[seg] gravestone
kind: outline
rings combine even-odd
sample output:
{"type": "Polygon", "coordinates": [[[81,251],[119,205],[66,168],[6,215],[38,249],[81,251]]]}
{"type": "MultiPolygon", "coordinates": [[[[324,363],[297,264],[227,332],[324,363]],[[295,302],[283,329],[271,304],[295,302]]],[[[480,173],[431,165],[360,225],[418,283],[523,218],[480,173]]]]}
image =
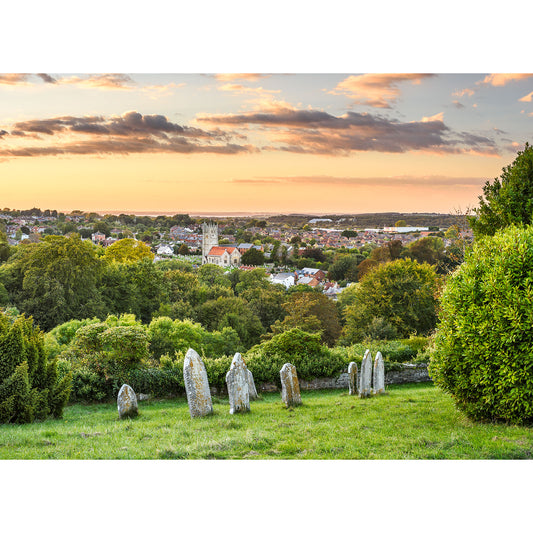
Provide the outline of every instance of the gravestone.
{"type": "Polygon", "coordinates": [[[384,363],[383,358],[381,352],[377,352],[374,364],[373,377],[373,394],[381,394],[385,392],[385,380],[384,363]]]}
{"type": "Polygon", "coordinates": [[[349,383],[349,395],[357,395],[357,366],[355,362],[350,362],[348,367],[349,383]]]}
{"type": "Polygon", "coordinates": [[[256,388],[252,372],[248,369],[247,370],[247,374],[249,393],[249,398],[250,400],[254,400],[258,398],[258,394],[256,388]]]}
{"type": "Polygon", "coordinates": [[[185,356],[183,373],[187,399],[191,417],[201,417],[211,414],[213,410],[210,390],[205,366],[197,352],[190,347],[185,356]]]}
{"type": "Polygon", "coordinates": [[[370,350],[366,350],[361,365],[361,371],[359,389],[359,394],[360,398],[364,398],[370,396],[371,392],[371,388],[372,368],[372,359],[371,355],[370,350]]]}
{"type": "Polygon", "coordinates": [[[236,353],[232,361],[230,369],[226,375],[226,382],[228,390],[230,409],[230,414],[250,411],[248,377],[246,365],[240,353],[236,353]]]}
{"type": "Polygon", "coordinates": [[[117,399],[117,406],[120,419],[137,417],[138,413],[137,397],[133,389],[127,384],[123,384],[118,394],[117,399]]]}
{"type": "Polygon", "coordinates": [[[290,407],[302,404],[299,383],[295,366],[287,362],[281,369],[280,374],[282,389],[281,395],[283,401],[287,407],[290,407]]]}

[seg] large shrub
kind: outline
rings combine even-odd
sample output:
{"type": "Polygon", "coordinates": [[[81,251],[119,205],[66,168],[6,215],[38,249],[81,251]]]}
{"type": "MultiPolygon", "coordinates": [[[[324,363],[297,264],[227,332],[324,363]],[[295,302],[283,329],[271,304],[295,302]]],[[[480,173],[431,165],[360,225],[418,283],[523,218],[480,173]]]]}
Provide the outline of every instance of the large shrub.
{"type": "Polygon", "coordinates": [[[298,377],[305,380],[336,375],[344,369],[345,365],[342,357],[332,353],[328,348],[321,343],[320,333],[310,333],[297,328],[293,328],[285,332],[275,335],[272,339],[255,346],[247,352],[244,358],[248,368],[253,372],[255,383],[266,382],[280,383],[280,370],[285,363],[291,363],[296,366],[298,377]]]}
{"type": "Polygon", "coordinates": [[[19,423],[31,422],[37,419],[44,419],[50,416],[57,418],[61,416],[63,408],[68,400],[71,384],[71,377],[68,373],[62,378],[58,379],[57,362],[54,358],[50,362],[44,349],[43,333],[33,326],[32,318],[20,317],[12,323],[5,314],[0,313],[0,423],[14,422],[19,423]]]}
{"type": "Polygon", "coordinates": [[[433,267],[427,264],[420,264],[416,261],[400,259],[382,265],[366,274],[353,295],[353,302],[344,309],[346,323],[343,333],[342,344],[352,344],[375,336],[376,331],[391,331],[394,327],[398,337],[404,338],[413,334],[426,335],[435,327],[437,296],[439,285],[438,278],[433,267]],[[372,321],[377,318],[382,319],[379,324],[372,321]]]}
{"type": "Polygon", "coordinates": [[[476,242],[465,262],[449,279],[442,297],[440,319],[431,356],[430,371],[435,383],[452,395],[458,407],[474,419],[485,420],[504,420],[516,423],[533,423],[533,227],[524,228],[511,227],[476,242]]]}

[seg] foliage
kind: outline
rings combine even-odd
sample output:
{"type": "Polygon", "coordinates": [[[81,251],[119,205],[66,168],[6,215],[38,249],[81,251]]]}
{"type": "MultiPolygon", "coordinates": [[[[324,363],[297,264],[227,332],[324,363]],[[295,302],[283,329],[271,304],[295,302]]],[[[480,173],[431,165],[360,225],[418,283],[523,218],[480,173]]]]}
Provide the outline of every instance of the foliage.
{"type": "Polygon", "coordinates": [[[297,292],[290,295],[289,300],[283,305],[286,315],[282,321],[277,321],[271,327],[273,333],[276,334],[298,327],[303,330],[309,332],[319,332],[321,336],[322,341],[329,346],[333,346],[341,333],[340,321],[337,309],[334,302],[322,293],[314,292],[297,292]]]}
{"type": "Polygon", "coordinates": [[[435,265],[443,260],[445,254],[444,249],[444,243],[441,238],[429,236],[417,240],[410,244],[406,251],[403,253],[404,257],[410,257],[420,263],[427,263],[431,265],[435,265]]]}
{"type": "Polygon", "coordinates": [[[149,247],[144,243],[131,238],[124,238],[126,239],[121,239],[106,248],[104,255],[107,260],[121,263],[128,262],[134,262],[146,258],[153,260],[154,256],[149,247]]]}
{"type": "Polygon", "coordinates": [[[498,230],[513,224],[520,224],[527,225],[532,223],[533,219],[533,147],[526,143],[523,151],[519,151],[514,162],[502,169],[502,174],[491,183],[487,181],[483,188],[484,197],[479,196],[480,204],[475,211],[476,217],[470,218],[470,224],[476,238],[485,235],[493,236],[498,230]]]}
{"type": "Polygon", "coordinates": [[[254,248],[251,248],[242,254],[241,260],[242,264],[247,265],[263,265],[265,262],[265,257],[263,252],[254,248]]]}
{"type": "Polygon", "coordinates": [[[345,279],[349,281],[357,281],[357,268],[360,262],[364,260],[364,257],[351,254],[343,254],[336,257],[328,272],[329,279],[335,281],[340,281],[345,279]]]}
{"type": "Polygon", "coordinates": [[[373,318],[382,318],[396,329],[399,337],[407,337],[412,334],[417,333],[423,335],[428,333],[435,327],[438,283],[434,268],[426,264],[420,264],[415,261],[399,259],[379,266],[373,271],[367,274],[359,284],[358,290],[354,294],[353,303],[345,309],[346,324],[343,331],[343,345],[362,341],[368,334],[368,328],[373,318]]]}
{"type": "Polygon", "coordinates": [[[0,312],[0,423],[25,423],[44,419],[49,416],[60,417],[69,397],[71,386],[71,375],[67,374],[62,379],[58,379],[57,362],[55,358],[49,361],[44,348],[43,332],[33,326],[32,318],[20,317],[12,323],[4,314],[0,312]]]}
{"type": "Polygon", "coordinates": [[[19,247],[14,255],[1,267],[4,272],[0,275],[10,295],[12,301],[21,311],[33,316],[35,320],[43,329],[48,330],[68,320],[85,318],[91,316],[102,316],[105,308],[97,286],[101,273],[100,263],[95,252],[96,247],[89,242],[81,240],[78,234],[72,234],[68,237],[54,236],[45,237],[42,242],[19,247]]]}
{"type": "Polygon", "coordinates": [[[431,357],[431,374],[438,385],[451,394],[458,407],[475,420],[504,420],[514,423],[532,423],[533,417],[533,227],[524,228],[511,227],[476,242],[463,264],[449,279],[442,297],[442,309],[431,357]]]}
{"type": "Polygon", "coordinates": [[[341,357],[331,353],[321,342],[319,333],[309,333],[298,328],[294,328],[276,335],[271,339],[255,346],[247,352],[244,358],[248,368],[252,371],[256,383],[265,382],[281,383],[279,373],[284,363],[291,363],[296,366],[299,379],[310,380],[316,377],[325,377],[332,376],[340,372],[344,367],[344,362],[341,357]]]}

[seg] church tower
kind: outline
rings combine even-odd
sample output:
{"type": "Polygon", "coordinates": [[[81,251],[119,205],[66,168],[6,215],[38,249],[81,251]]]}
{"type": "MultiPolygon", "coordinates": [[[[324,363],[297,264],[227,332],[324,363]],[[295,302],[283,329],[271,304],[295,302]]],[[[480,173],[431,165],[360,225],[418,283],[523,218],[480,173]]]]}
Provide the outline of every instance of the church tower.
{"type": "Polygon", "coordinates": [[[219,243],[218,238],[218,224],[210,222],[206,222],[202,224],[202,264],[205,264],[207,261],[207,256],[209,252],[213,246],[218,246],[219,243]]]}

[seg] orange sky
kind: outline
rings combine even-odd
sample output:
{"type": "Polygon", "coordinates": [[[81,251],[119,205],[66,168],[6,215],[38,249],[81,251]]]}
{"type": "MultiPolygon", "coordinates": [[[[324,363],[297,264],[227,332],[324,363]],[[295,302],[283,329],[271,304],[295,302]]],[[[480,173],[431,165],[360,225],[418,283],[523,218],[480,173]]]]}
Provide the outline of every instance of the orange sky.
{"type": "Polygon", "coordinates": [[[447,212],[476,205],[484,182],[499,175],[503,166],[512,162],[518,149],[533,138],[533,76],[521,75],[324,74],[320,75],[80,75],[55,73],[44,75],[0,75],[0,207],[95,211],[228,212],[272,212],[347,213],[390,211],[447,212]]]}

